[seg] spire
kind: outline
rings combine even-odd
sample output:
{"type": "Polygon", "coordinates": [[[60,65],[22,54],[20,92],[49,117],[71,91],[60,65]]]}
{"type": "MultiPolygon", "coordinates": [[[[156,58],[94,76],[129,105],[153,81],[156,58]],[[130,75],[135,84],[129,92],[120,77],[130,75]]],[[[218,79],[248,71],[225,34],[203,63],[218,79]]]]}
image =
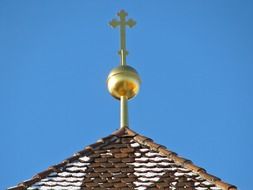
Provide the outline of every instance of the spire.
{"type": "Polygon", "coordinates": [[[120,126],[121,128],[125,127],[129,127],[128,120],[128,100],[136,96],[139,90],[141,81],[139,76],[136,70],[126,64],[126,56],[128,55],[128,51],[126,49],[126,26],[130,27],[130,28],[134,26],[136,23],[133,19],[126,20],[126,16],[129,15],[123,10],[121,10],[117,15],[119,16],[120,20],[113,19],[109,24],[115,29],[118,25],[120,28],[120,48],[119,53],[121,58],[120,65],[112,70],[109,74],[107,80],[107,86],[109,91],[112,96],[119,100],[120,100],[120,126]]]}

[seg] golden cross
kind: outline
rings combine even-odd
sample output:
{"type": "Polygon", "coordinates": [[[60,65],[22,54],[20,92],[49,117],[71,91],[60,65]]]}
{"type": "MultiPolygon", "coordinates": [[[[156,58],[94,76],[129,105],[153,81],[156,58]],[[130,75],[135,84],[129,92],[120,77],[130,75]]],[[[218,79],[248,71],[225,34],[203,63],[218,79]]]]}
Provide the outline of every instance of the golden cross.
{"type": "Polygon", "coordinates": [[[117,28],[115,27],[120,26],[120,49],[119,53],[121,56],[121,65],[126,65],[126,57],[128,54],[127,50],[126,49],[126,26],[132,27],[137,23],[132,19],[130,19],[126,21],[126,17],[128,14],[123,10],[122,10],[117,14],[120,17],[120,21],[114,19],[109,23],[113,28],[117,28]]]}

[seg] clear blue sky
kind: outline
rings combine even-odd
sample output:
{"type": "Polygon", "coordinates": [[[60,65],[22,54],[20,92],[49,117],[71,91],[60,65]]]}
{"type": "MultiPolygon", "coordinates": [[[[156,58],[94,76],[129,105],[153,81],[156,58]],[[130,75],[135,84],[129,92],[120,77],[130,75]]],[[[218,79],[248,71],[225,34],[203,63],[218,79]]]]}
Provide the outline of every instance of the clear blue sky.
{"type": "Polygon", "coordinates": [[[106,88],[106,77],[110,70],[119,64],[117,52],[119,48],[119,31],[109,27],[108,23],[120,9],[125,9],[137,22],[137,26],[127,32],[128,63],[139,71],[143,82],[140,94],[130,102],[130,127],[137,132],[149,137],[202,167],[210,173],[238,186],[242,190],[252,188],[253,152],[253,7],[252,1],[227,0],[215,1],[168,1],[164,0],[156,1],[95,1],[40,1],[0,0],[0,134],[1,162],[0,190],[15,185],[54,164],[58,163],[84,147],[109,134],[119,127],[119,103],[110,96],[106,88]]]}

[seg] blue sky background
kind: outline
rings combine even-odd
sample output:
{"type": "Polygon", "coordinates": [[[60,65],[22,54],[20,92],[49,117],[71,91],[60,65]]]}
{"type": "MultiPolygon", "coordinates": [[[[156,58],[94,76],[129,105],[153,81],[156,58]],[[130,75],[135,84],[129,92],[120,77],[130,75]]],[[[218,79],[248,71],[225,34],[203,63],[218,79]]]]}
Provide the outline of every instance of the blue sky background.
{"type": "Polygon", "coordinates": [[[36,1],[0,0],[0,139],[1,157],[0,190],[25,180],[70,156],[84,147],[111,133],[119,127],[119,103],[110,96],[106,88],[106,79],[110,70],[119,64],[117,52],[119,48],[119,31],[109,27],[108,23],[120,9],[125,9],[137,22],[137,26],[127,32],[128,63],[138,70],[143,82],[139,95],[129,103],[130,115],[130,127],[137,132],[149,137],[202,167],[212,174],[245,190],[252,187],[253,133],[253,15],[253,2],[236,0],[208,1],[161,1],[95,1],[36,1]]]}

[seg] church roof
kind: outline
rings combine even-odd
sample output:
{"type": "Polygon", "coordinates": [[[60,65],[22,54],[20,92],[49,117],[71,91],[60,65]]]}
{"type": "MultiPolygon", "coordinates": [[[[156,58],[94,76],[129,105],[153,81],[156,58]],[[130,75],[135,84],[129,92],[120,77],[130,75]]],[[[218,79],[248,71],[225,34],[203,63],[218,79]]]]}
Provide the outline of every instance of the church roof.
{"type": "Polygon", "coordinates": [[[236,187],[227,183],[216,177],[207,173],[204,169],[193,164],[190,160],[180,157],[175,153],[169,150],[165,147],[152,141],[152,139],[146,137],[138,134],[132,130],[126,127],[120,129],[108,136],[97,141],[97,142],[86,147],[61,163],[50,167],[46,170],[37,174],[30,179],[21,183],[14,187],[9,188],[9,190],[65,190],[70,189],[74,190],[83,189],[93,189],[97,190],[112,189],[136,189],[138,190],[153,189],[208,190],[236,190],[236,187]]]}

